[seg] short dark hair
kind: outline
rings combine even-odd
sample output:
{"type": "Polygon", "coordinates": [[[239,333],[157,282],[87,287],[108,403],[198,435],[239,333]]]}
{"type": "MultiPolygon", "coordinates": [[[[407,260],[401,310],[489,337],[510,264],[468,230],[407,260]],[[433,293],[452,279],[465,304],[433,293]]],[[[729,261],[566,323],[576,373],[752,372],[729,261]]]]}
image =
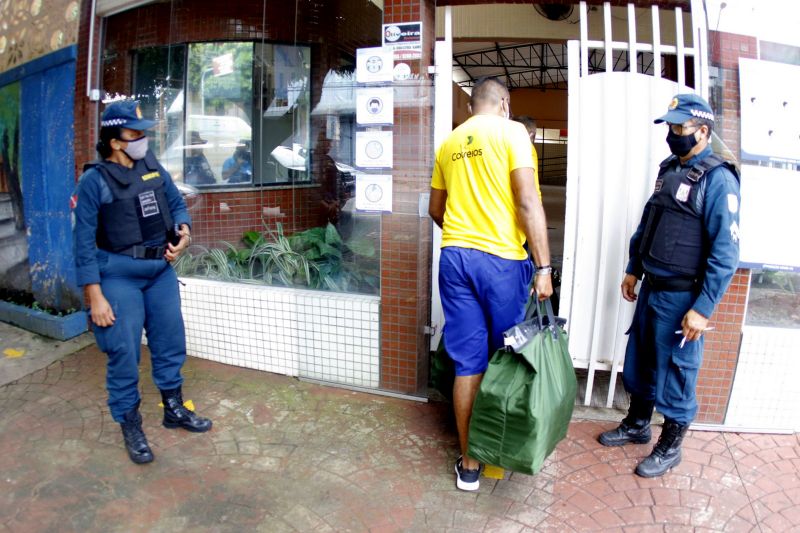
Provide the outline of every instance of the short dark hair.
{"type": "Polygon", "coordinates": [[[496,78],[485,77],[478,79],[472,89],[470,103],[473,109],[487,103],[491,104],[495,104],[508,96],[508,88],[496,78]]]}
{"type": "Polygon", "coordinates": [[[512,117],[514,121],[519,122],[524,125],[529,133],[535,132],[537,125],[536,120],[530,116],[523,115],[519,116],[512,117]]]}
{"type": "Polygon", "coordinates": [[[704,125],[707,126],[709,132],[708,135],[710,140],[713,131],[714,121],[705,118],[697,117],[692,118],[693,123],[699,127],[704,125]]]}
{"type": "Polygon", "coordinates": [[[121,132],[122,128],[118,126],[104,126],[106,127],[101,127],[99,135],[99,140],[96,145],[96,149],[102,158],[107,158],[114,152],[109,142],[113,139],[121,139],[121,132]]]}

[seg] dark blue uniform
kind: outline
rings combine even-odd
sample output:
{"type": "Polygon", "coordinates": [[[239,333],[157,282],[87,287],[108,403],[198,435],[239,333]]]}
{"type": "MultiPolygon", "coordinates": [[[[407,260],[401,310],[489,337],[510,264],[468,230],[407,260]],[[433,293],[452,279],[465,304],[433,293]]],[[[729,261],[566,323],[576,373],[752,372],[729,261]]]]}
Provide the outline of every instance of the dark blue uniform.
{"type": "MultiPolygon", "coordinates": [[[[74,238],[78,285],[99,284],[116,317],[115,323],[109,327],[93,327],[98,346],[108,355],[107,387],[109,395],[108,402],[113,419],[121,423],[125,414],[139,404],[138,372],[142,331],[146,330],[151,356],[153,379],[160,390],[173,390],[183,385],[180,370],[186,358],[185,339],[177,277],[172,267],[163,257],[163,250],[157,257],[139,258],[98,248],[98,237],[104,233],[99,225],[103,208],[115,200],[106,178],[98,168],[89,168],[81,177],[77,189],[76,221],[74,238]]],[[[169,213],[175,225],[192,224],[184,201],[166,170],[149,153],[145,159],[138,160],[130,170],[115,163],[104,163],[112,172],[129,173],[144,177],[157,175],[164,180],[163,191],[169,213]]],[[[142,248],[157,249],[166,245],[166,233],[141,243],[142,248]]]]}
{"type": "MultiPolygon", "coordinates": [[[[739,244],[739,184],[737,176],[723,164],[711,170],[699,180],[696,189],[678,187],[672,192],[676,206],[688,202],[699,208],[699,247],[690,245],[687,251],[659,249],[657,254],[642,241],[653,235],[648,225],[654,223],[651,214],[653,198],[648,202],[639,225],[630,242],[630,258],[626,272],[644,280],[641,287],[627,345],[623,378],[626,391],[643,400],[655,402],[655,407],[667,418],[681,425],[688,425],[695,417],[697,410],[695,387],[703,353],[703,337],[693,342],[687,341],[681,348],[681,323],[685,314],[691,309],[709,319],[726,290],[738,264],[739,244]],[[686,290],[661,290],[656,280],[687,282],[686,290]],[[697,272],[692,272],[695,258],[698,262],[697,272]]],[[[679,218],[671,218],[672,224],[658,226],[658,232],[672,242],[691,241],[690,223],[679,218]]],[[[674,172],[681,172],[697,165],[713,153],[707,148],[681,166],[675,158],[672,163],[674,172]]]]}

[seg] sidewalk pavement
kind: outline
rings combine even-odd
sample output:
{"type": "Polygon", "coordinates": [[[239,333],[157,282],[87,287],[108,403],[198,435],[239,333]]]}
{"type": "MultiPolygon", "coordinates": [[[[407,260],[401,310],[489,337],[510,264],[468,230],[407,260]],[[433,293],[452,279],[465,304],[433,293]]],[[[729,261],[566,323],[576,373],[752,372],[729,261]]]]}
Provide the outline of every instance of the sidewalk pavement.
{"type": "MultiPolygon", "coordinates": [[[[482,478],[479,493],[468,493],[455,490],[453,467],[458,448],[449,404],[426,404],[314,385],[291,378],[190,358],[185,367],[184,398],[193,400],[200,414],[213,418],[215,427],[205,435],[165,429],[160,424],[159,396],[149,377],[149,358],[142,357],[143,424],[157,459],[149,465],[135,465],[127,459],[118,425],[109,416],[104,388],[105,356],[92,345],[49,362],[54,350],[41,347],[28,342],[25,355],[40,369],[0,387],[0,532],[237,532],[444,531],[461,532],[710,531],[741,532],[800,531],[800,440],[797,435],[761,435],[690,431],[685,441],[683,464],[661,479],[642,479],[631,473],[637,462],[650,452],[650,444],[608,449],[595,442],[597,433],[615,426],[614,422],[575,418],[568,434],[537,476],[506,473],[504,480],[482,478]]],[[[5,325],[0,331],[0,352],[10,347],[5,325]]],[[[7,375],[8,357],[0,356],[0,384],[7,375]]],[[[20,346],[24,345],[24,333],[13,339],[20,346]]]]}

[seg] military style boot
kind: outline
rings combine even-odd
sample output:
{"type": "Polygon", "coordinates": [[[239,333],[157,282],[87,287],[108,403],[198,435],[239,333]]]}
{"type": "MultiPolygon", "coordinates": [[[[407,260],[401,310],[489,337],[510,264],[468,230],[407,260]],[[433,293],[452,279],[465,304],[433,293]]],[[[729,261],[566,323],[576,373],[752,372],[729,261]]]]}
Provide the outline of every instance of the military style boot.
{"type": "Polygon", "coordinates": [[[124,422],[120,423],[126,449],[131,460],[137,464],[142,464],[154,461],[154,456],[149,446],[145,435],[142,429],[142,419],[138,409],[140,404],[138,402],[134,408],[124,415],[124,422]]]}
{"type": "Polygon", "coordinates": [[[182,390],[180,386],[179,388],[168,390],[161,390],[162,399],[164,407],[164,414],[163,425],[167,428],[182,428],[192,432],[205,432],[211,429],[212,425],[212,421],[206,418],[200,417],[183,405],[182,390]]]}
{"type": "Polygon", "coordinates": [[[639,463],[635,471],[636,474],[642,477],[657,477],[664,474],[670,469],[678,465],[681,460],[681,444],[684,436],[688,428],[688,425],[682,425],[670,420],[665,420],[660,437],[651,454],[639,463]]]}
{"type": "Polygon", "coordinates": [[[651,436],[650,421],[653,413],[654,405],[654,401],[642,400],[635,396],[631,396],[631,403],[629,409],[628,414],[617,428],[604,432],[598,437],[598,441],[605,446],[619,446],[630,443],[642,444],[647,443],[651,440],[651,436]]]}

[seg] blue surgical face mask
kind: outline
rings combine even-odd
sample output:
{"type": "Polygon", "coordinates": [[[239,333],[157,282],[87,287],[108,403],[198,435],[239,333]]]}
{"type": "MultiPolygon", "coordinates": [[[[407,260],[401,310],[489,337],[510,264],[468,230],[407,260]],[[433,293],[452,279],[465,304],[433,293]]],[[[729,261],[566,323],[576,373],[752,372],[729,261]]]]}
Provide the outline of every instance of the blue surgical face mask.
{"type": "Polygon", "coordinates": [[[666,141],[668,143],[671,153],[679,157],[683,157],[687,155],[698,142],[693,131],[693,133],[689,135],[677,135],[670,129],[667,136],[666,141]]]}
{"type": "Polygon", "coordinates": [[[148,149],[148,140],[146,135],[145,135],[133,140],[127,141],[127,148],[123,151],[130,159],[136,161],[144,158],[148,149]]]}

